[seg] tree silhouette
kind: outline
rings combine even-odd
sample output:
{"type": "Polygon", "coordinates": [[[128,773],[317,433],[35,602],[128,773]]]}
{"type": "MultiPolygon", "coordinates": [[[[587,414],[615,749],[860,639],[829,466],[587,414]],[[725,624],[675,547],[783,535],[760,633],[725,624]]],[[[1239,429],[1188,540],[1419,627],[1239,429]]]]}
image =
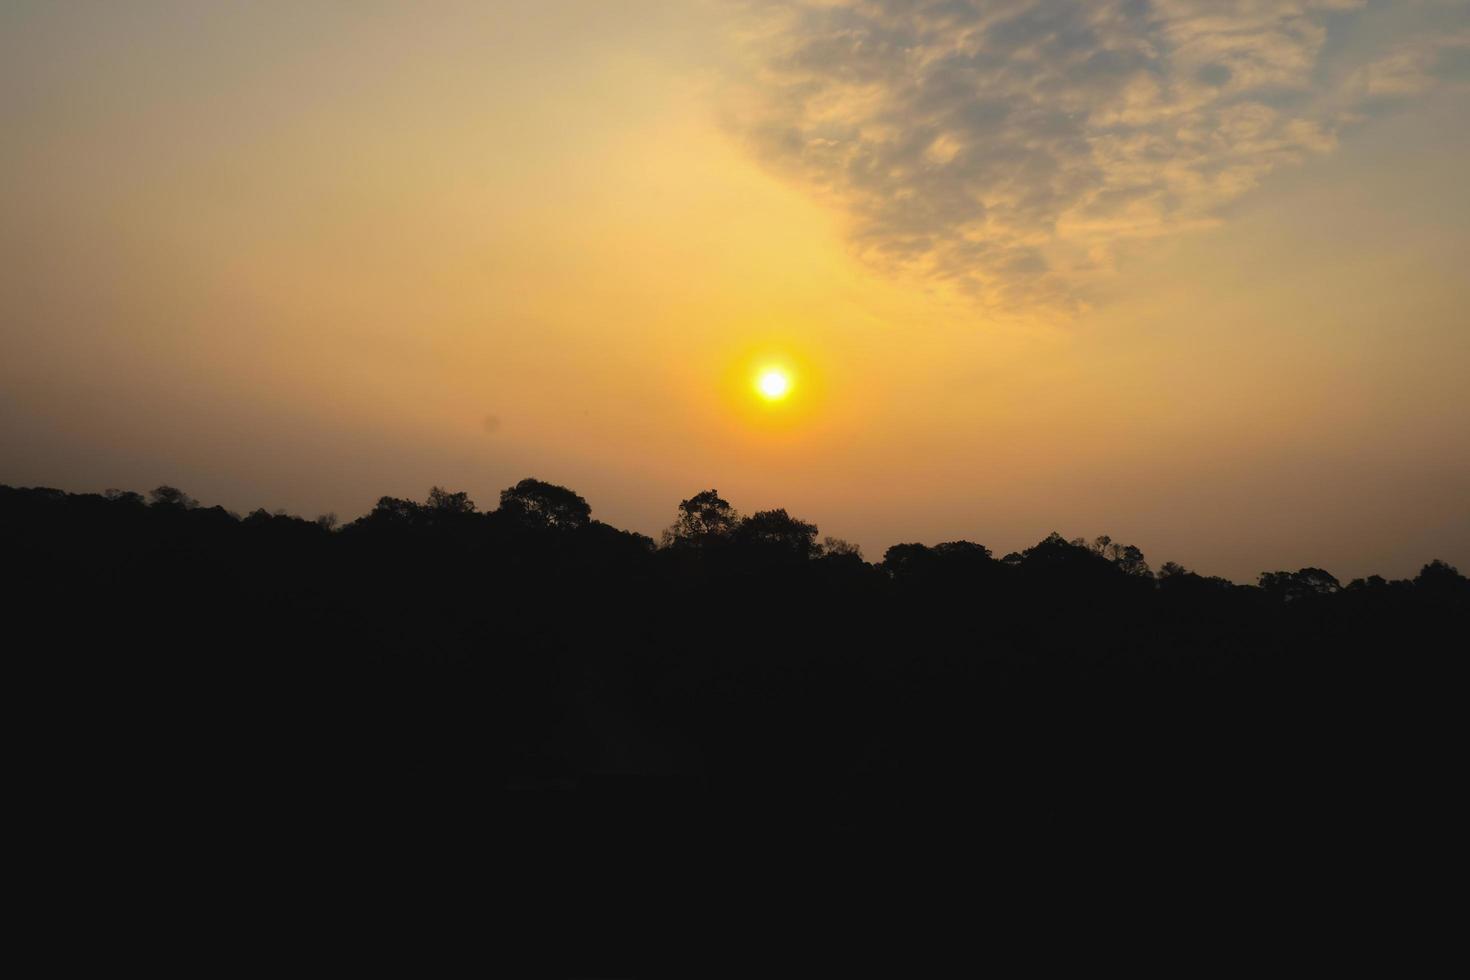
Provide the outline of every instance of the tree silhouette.
{"type": "Polygon", "coordinates": [[[109,501],[131,505],[142,505],[145,501],[142,495],[134,491],[127,491],[114,488],[109,488],[103,492],[103,497],[109,501]]]}
{"type": "Polygon", "coordinates": [[[576,529],[587,525],[590,520],[591,510],[584,498],[569,489],[528,477],[500,493],[500,511],[523,524],[561,529],[576,529]]]}
{"type": "Polygon", "coordinates": [[[1441,560],[1436,559],[1425,565],[1414,580],[1414,585],[1426,594],[1439,598],[1465,597],[1470,594],[1470,581],[1453,566],[1441,560]]]}
{"type": "Polygon", "coordinates": [[[741,521],[736,530],[736,538],[743,544],[799,559],[810,559],[819,553],[816,542],[817,526],[792,517],[783,509],[774,509],[755,513],[741,521]]]}
{"type": "Polygon", "coordinates": [[[1329,595],[1338,592],[1341,588],[1339,581],[1329,573],[1319,568],[1304,568],[1294,572],[1286,572],[1262,573],[1259,578],[1259,586],[1262,590],[1277,595],[1286,600],[1299,600],[1310,596],[1329,595]]]}
{"type": "Polygon", "coordinates": [[[425,505],[427,509],[442,515],[452,515],[471,514],[476,511],[476,506],[465,491],[451,492],[447,491],[440,487],[436,486],[431,488],[425,505]]]}
{"type": "Polygon", "coordinates": [[[1120,804],[1156,814],[1197,774],[1212,799],[1280,807],[1293,788],[1390,759],[1395,767],[1429,766],[1437,739],[1422,735],[1432,693],[1458,691],[1452,672],[1470,624],[1470,582],[1447,562],[1429,561],[1412,580],[1356,579],[1346,588],[1320,567],[1267,573],[1243,586],[1165,562],[1155,579],[1138,549],[1105,536],[1068,540],[1055,533],[998,561],[976,541],[894,544],[872,565],[854,547],[777,507],[743,517],[713,489],[681,501],[663,545],[592,519],[589,503],[570,489],[527,478],[504,492],[498,510],[480,513],[467,493],[432,487],[423,503],[389,496],[345,528],[257,508],[242,519],[167,487],[141,495],[0,487],[0,585],[15,636],[45,636],[44,645],[11,644],[19,665],[54,664],[60,692],[86,703],[68,719],[90,747],[134,733],[160,718],[169,757],[199,770],[221,764],[219,745],[296,787],[353,770],[369,785],[399,777],[439,786],[603,786],[619,772],[800,786],[887,775],[955,786],[1050,827],[1082,799],[1090,821],[1120,804]]]}
{"type": "Polygon", "coordinates": [[[699,493],[679,503],[675,523],[663,532],[663,543],[667,546],[700,548],[731,540],[741,521],[740,515],[713,488],[699,493]]]}
{"type": "Polygon", "coordinates": [[[1135,546],[1115,542],[1109,535],[1099,535],[1088,547],[1096,554],[1114,564],[1127,575],[1146,576],[1152,574],[1141,550],[1135,546]]]}
{"type": "Polygon", "coordinates": [[[150,492],[150,501],[153,506],[178,509],[192,509],[198,507],[198,501],[177,488],[167,485],[161,485],[150,492]]]}
{"type": "Polygon", "coordinates": [[[380,524],[409,525],[421,523],[424,508],[416,502],[408,499],[384,496],[379,498],[372,512],[364,520],[380,524]]]}

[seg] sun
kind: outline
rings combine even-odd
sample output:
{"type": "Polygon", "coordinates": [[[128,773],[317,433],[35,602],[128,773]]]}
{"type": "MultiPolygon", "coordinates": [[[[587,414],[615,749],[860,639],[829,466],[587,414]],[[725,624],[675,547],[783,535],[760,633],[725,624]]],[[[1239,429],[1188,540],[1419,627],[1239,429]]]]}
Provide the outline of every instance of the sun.
{"type": "Polygon", "coordinates": [[[790,392],[793,386],[793,381],[789,372],[781,368],[770,367],[762,370],[758,373],[755,384],[756,390],[764,400],[775,402],[784,399],[790,392]]]}

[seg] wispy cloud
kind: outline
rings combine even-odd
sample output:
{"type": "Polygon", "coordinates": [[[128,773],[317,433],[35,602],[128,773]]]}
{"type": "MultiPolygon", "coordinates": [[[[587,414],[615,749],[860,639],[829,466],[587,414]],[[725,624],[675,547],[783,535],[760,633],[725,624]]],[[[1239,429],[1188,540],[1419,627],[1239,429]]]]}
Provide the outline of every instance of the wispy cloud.
{"type": "Polygon", "coordinates": [[[1394,45],[1389,51],[1355,73],[1351,81],[1369,98],[1394,98],[1416,95],[1445,84],[1465,85],[1470,82],[1470,28],[1449,35],[1414,38],[1394,45]]]}
{"type": "Polygon", "coordinates": [[[1222,206],[1253,188],[1271,171],[1335,149],[1339,132],[1367,98],[1422,92],[1462,56],[1464,37],[1406,41],[1347,72],[1323,63],[1330,28],[1358,14],[1362,0],[803,0],[782,3],[748,0],[740,5],[748,61],[729,108],[732,124],[769,166],[841,209],[850,219],[853,245],[866,260],[885,270],[951,284],[992,309],[1075,308],[1090,278],[1107,269],[1121,241],[1176,232],[1215,221],[1222,206]]]}

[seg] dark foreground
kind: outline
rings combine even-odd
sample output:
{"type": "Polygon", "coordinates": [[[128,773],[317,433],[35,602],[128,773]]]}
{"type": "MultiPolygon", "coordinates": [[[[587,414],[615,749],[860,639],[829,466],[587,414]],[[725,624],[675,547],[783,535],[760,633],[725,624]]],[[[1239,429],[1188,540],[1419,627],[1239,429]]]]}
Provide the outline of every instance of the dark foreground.
{"type": "Polygon", "coordinates": [[[1438,562],[1411,581],[1339,583],[1320,569],[1268,575],[1249,588],[1167,566],[1156,575],[1136,550],[1104,540],[1070,543],[1056,536],[1001,560],[974,543],[896,546],[876,565],[779,510],[741,518],[711,491],[683,502],[662,545],[592,520],[580,496],[527,480],[485,514],[460,495],[435,492],[426,504],[385,498],[372,514],[343,528],[259,512],[242,519],[162,488],[151,503],[136,495],[0,488],[0,539],[11,658],[35,722],[22,755],[56,783],[122,813],[164,802],[185,838],[216,818],[278,829],[323,813],[322,844],[351,832],[339,814],[416,814],[420,821],[519,818],[538,833],[614,852],[636,841],[685,841],[717,811],[723,825],[775,830],[804,843],[868,849],[876,837],[987,849],[1009,860],[1044,840],[1046,855],[1115,853],[1148,840],[1225,855],[1264,843],[1326,866],[1351,852],[1350,878],[1374,863],[1371,827],[1435,826],[1459,776],[1451,729],[1470,606],[1470,581],[1438,562]]]}

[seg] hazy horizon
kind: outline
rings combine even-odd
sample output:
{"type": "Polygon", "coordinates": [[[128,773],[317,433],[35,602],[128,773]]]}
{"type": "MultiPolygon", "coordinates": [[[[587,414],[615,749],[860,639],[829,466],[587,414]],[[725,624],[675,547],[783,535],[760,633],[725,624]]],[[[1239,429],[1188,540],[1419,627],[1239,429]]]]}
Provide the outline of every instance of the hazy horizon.
{"type": "Polygon", "coordinates": [[[878,559],[889,544],[971,539],[1003,555],[1045,537],[1108,534],[1164,561],[1246,582],[1265,570],[1320,566],[1340,577],[1411,576],[1432,557],[1470,568],[1470,4],[1461,0],[1190,2],[672,1],[513,0],[482,4],[10,3],[0,13],[0,251],[0,483],[85,491],[177,485],[208,505],[358,517],[383,494],[421,499],[432,484],[465,491],[484,509],[527,475],[574,488],[607,523],[657,536],[683,497],[713,486],[742,512],[781,506],[878,559]],[[764,403],[751,378],[772,363],[790,372],[791,395],[764,403]]]}

